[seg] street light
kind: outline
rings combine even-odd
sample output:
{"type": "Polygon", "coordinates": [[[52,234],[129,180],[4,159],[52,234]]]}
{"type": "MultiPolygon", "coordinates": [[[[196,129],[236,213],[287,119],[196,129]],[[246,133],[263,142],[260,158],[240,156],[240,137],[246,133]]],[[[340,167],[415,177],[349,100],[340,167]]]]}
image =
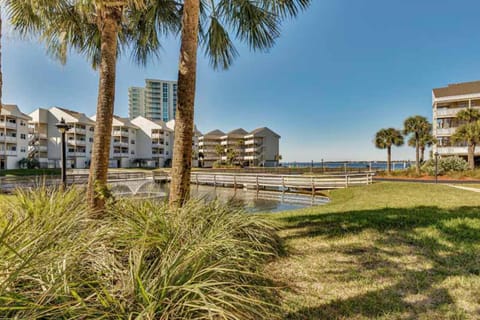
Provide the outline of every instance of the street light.
{"type": "Polygon", "coordinates": [[[436,151],[434,155],[435,157],[435,182],[437,185],[438,181],[438,161],[439,153],[437,152],[436,151]]]}
{"type": "Polygon", "coordinates": [[[65,139],[66,131],[71,128],[70,127],[65,121],[62,117],[60,121],[56,125],[57,128],[61,134],[61,183],[63,188],[67,187],[66,186],[67,181],[66,176],[66,152],[65,139]]]}

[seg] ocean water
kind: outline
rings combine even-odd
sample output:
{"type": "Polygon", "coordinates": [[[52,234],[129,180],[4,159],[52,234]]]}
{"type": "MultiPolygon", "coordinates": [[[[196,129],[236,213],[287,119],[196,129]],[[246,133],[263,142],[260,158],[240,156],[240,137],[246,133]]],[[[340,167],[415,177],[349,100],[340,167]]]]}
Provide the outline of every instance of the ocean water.
{"type": "MultiPolygon", "coordinates": [[[[327,162],[282,162],[282,166],[286,167],[295,168],[304,168],[308,167],[321,168],[321,167],[328,168],[335,168],[342,169],[346,166],[349,168],[368,168],[374,170],[386,170],[387,166],[386,161],[346,161],[342,162],[340,161],[332,162],[327,162]]],[[[415,162],[409,161],[396,161],[392,163],[392,170],[402,170],[406,169],[415,165],[415,162]]]]}

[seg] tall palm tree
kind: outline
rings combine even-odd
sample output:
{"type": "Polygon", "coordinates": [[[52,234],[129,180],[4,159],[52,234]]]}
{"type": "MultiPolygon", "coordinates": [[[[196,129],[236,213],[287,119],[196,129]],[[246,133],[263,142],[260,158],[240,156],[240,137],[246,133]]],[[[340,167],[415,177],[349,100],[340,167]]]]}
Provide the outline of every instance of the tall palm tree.
{"type": "Polygon", "coordinates": [[[175,31],[179,29],[178,9],[177,4],[172,0],[5,0],[11,24],[23,35],[30,34],[36,35],[46,42],[48,52],[65,63],[68,50],[72,49],[85,56],[99,72],[99,79],[96,124],[87,194],[88,201],[91,208],[100,211],[104,208],[112,124],[114,107],[117,57],[125,47],[131,48],[133,56],[137,62],[144,63],[150,55],[155,54],[159,48],[158,33],[168,31],[175,31]]]}
{"type": "Polygon", "coordinates": [[[468,164],[470,169],[473,170],[475,169],[475,151],[476,147],[480,142],[480,120],[473,122],[469,122],[457,128],[456,132],[452,136],[452,140],[454,143],[463,142],[467,143],[468,149],[468,164]]]}
{"type": "Polygon", "coordinates": [[[374,142],[376,147],[380,149],[387,149],[387,172],[390,173],[391,171],[391,150],[392,146],[402,146],[404,143],[404,139],[402,133],[398,130],[394,128],[388,128],[386,129],[382,129],[377,132],[375,138],[374,142]]]}
{"type": "Polygon", "coordinates": [[[414,144],[416,152],[416,170],[417,174],[420,174],[420,157],[421,137],[423,133],[428,132],[431,125],[425,117],[417,115],[418,116],[414,116],[407,118],[404,122],[404,134],[407,135],[412,134],[412,138],[415,142],[414,144]]]}
{"type": "MultiPolygon", "coordinates": [[[[423,164],[425,157],[425,151],[427,147],[431,147],[437,141],[432,132],[432,126],[429,122],[428,126],[426,126],[424,131],[420,132],[419,137],[418,143],[420,151],[420,158],[419,162],[423,164]]],[[[412,147],[416,147],[417,142],[414,135],[408,140],[408,145],[412,147]]]]}
{"type": "Polygon", "coordinates": [[[189,196],[193,129],[197,51],[199,42],[204,46],[206,55],[210,58],[211,65],[216,69],[227,69],[238,54],[232,41],[229,30],[241,41],[247,43],[252,50],[266,50],[272,47],[280,33],[279,29],[282,19],[289,17],[294,17],[302,10],[307,8],[311,0],[183,0],[183,11],[178,80],[178,104],[176,118],[172,171],[172,177],[169,204],[174,207],[182,206],[189,196]]]}

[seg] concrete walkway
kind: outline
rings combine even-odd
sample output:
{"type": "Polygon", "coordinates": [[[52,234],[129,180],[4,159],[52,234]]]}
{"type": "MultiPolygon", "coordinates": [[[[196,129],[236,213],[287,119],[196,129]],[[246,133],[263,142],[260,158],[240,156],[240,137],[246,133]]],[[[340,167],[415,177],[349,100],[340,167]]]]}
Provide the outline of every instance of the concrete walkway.
{"type": "Polygon", "coordinates": [[[475,192],[480,193],[480,189],[478,188],[468,187],[455,185],[449,184],[446,185],[454,188],[470,191],[471,191],[475,192]]]}

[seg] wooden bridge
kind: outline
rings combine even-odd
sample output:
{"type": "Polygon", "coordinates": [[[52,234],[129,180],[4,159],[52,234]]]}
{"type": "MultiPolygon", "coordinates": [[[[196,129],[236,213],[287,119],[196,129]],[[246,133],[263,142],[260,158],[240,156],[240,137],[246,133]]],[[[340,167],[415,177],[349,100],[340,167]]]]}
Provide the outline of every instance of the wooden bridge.
{"type": "MultiPolygon", "coordinates": [[[[244,188],[257,190],[264,189],[271,189],[283,191],[291,190],[302,191],[310,191],[314,193],[318,190],[330,189],[347,188],[351,186],[365,185],[372,184],[374,173],[370,172],[353,174],[331,175],[289,175],[267,174],[247,174],[229,173],[207,172],[191,172],[191,184],[231,187],[236,188],[244,188]]],[[[156,182],[169,180],[166,173],[159,174],[155,172],[154,179],[156,182]]]]}

